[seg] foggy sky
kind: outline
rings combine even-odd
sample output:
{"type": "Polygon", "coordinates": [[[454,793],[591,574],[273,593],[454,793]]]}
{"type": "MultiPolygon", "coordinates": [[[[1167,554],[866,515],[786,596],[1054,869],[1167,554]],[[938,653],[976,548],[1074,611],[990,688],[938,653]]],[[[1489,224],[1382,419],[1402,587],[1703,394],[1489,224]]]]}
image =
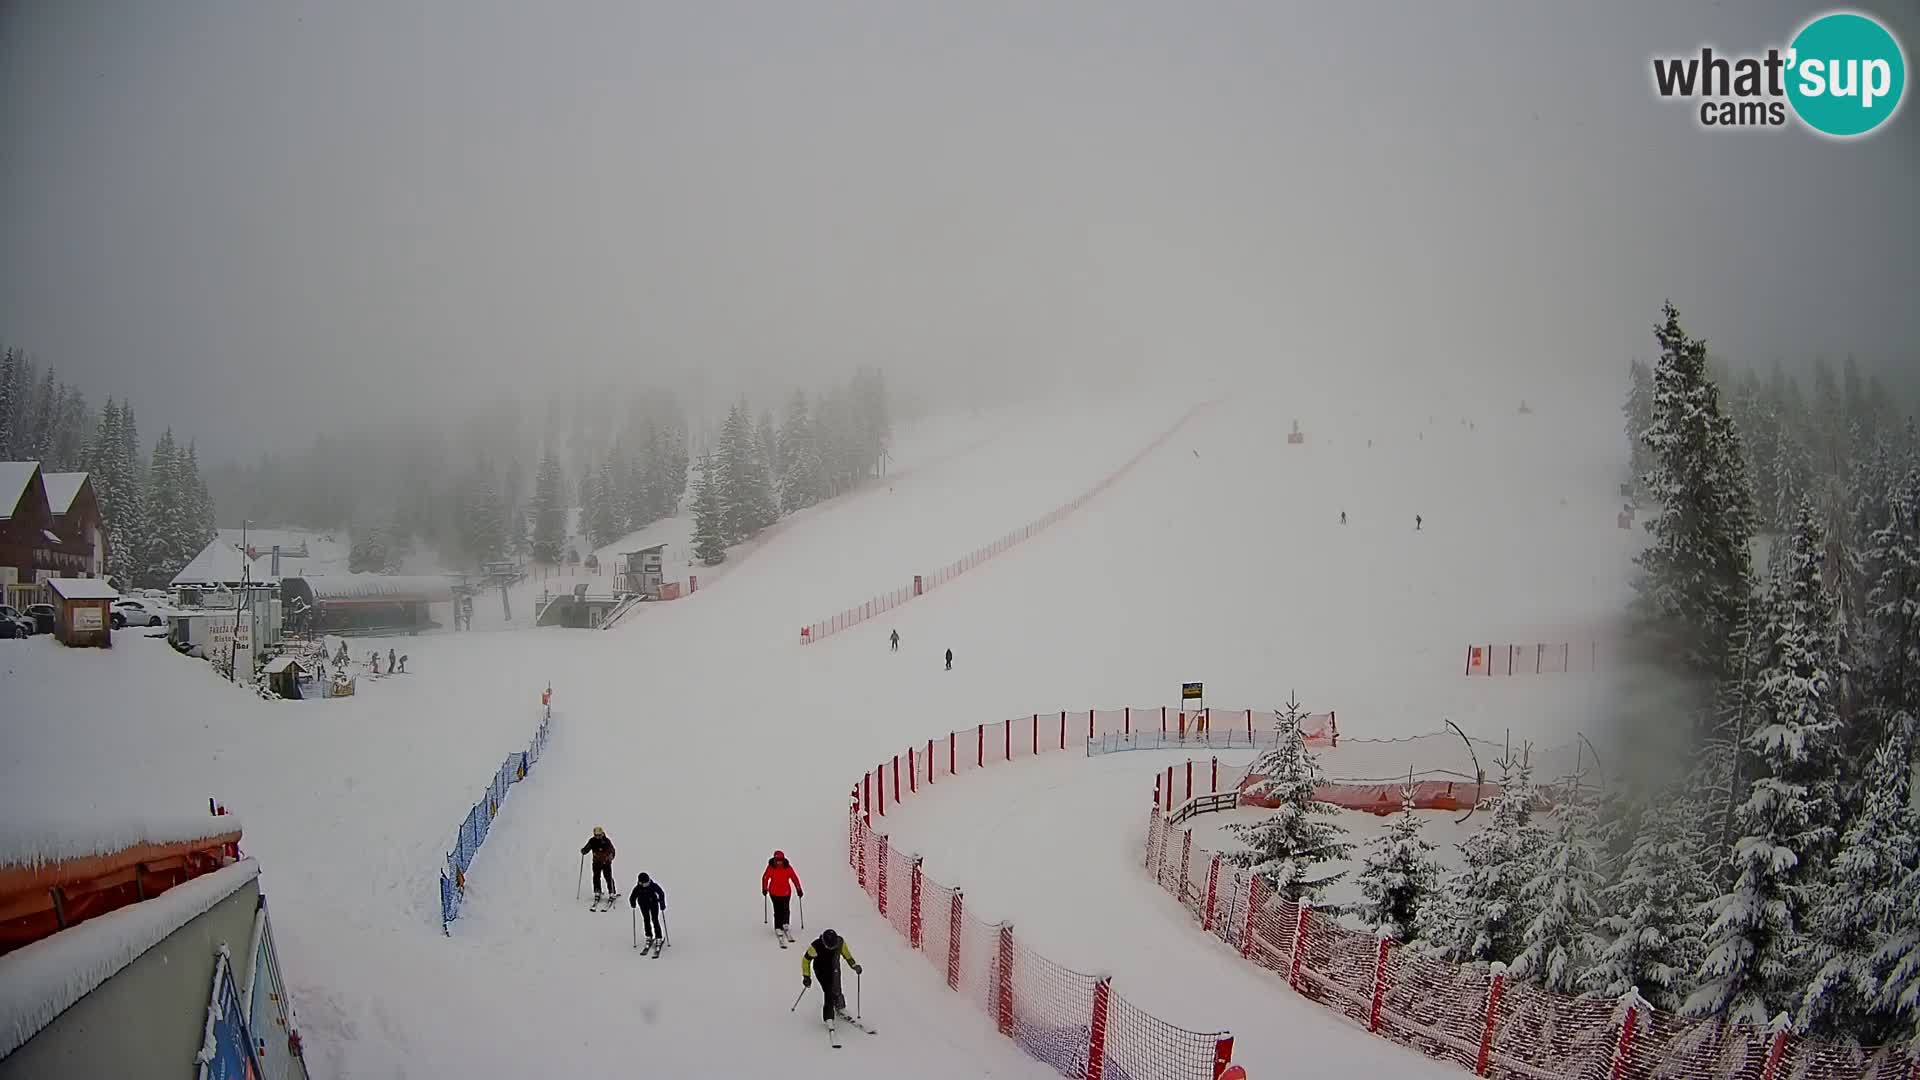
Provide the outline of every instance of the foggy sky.
{"type": "MultiPolygon", "coordinates": [[[[1920,249],[1920,115],[1909,100],[1889,131],[1849,145],[1791,132],[1707,136],[1685,105],[1655,100],[1647,72],[1651,54],[1777,45],[1816,8],[1782,3],[1430,4],[815,3],[797,4],[168,3],[0,2],[0,340],[26,347],[94,401],[131,394],[148,437],[170,424],[216,458],[292,448],[319,431],[418,408],[437,414],[520,387],[648,381],[702,368],[722,395],[754,383],[811,384],[869,362],[937,391],[985,384],[1098,385],[1129,371],[1185,379],[1209,369],[1274,368],[1305,379],[1330,368],[1444,372],[1524,386],[1619,370],[1628,355],[1648,355],[1660,299],[1671,295],[1717,354],[1765,360],[1821,352],[1920,364],[1914,252],[1920,249]]],[[[1910,67],[1920,52],[1920,22],[1870,2],[1904,39],[1910,67]]]]}

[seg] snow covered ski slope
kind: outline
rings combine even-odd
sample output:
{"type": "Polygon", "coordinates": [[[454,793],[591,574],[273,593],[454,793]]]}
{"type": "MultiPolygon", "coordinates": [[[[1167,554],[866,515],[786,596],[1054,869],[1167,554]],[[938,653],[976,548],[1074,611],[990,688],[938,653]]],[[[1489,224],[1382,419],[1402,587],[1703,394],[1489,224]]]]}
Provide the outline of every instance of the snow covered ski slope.
{"type": "MultiPolygon", "coordinates": [[[[311,1056],[323,1076],[494,1076],[646,1066],[667,1076],[705,1074],[1047,1076],[941,984],[875,914],[845,868],[845,786],[871,763],[919,738],[1035,710],[1172,698],[1181,680],[1202,678],[1221,701],[1281,701],[1290,688],[1356,733],[1427,732],[1448,715],[1485,737],[1508,725],[1546,735],[1574,727],[1595,693],[1590,678],[1468,683],[1456,665],[1465,643],[1590,632],[1617,603],[1631,539],[1611,523],[1613,418],[1589,434],[1541,401],[1533,418],[1481,405],[1472,433],[1432,397],[1359,415],[1339,400],[1306,401],[1282,389],[1237,394],[1063,524],[907,608],[809,649],[795,643],[801,623],[946,561],[1077,496],[1210,391],[1087,401],[1029,429],[984,427],[966,449],[803,515],[700,592],[605,633],[530,630],[408,638],[409,675],[370,683],[347,702],[262,703],[154,641],[131,638],[104,655],[79,656],[39,639],[3,652],[9,698],[0,810],[79,820],[124,810],[189,811],[214,794],[247,822],[246,852],[259,857],[311,1056]],[[512,789],[470,874],[465,909],[449,940],[439,934],[434,879],[455,827],[506,752],[525,745],[546,684],[555,687],[553,737],[535,772],[512,789]],[[622,890],[644,869],[668,890],[674,943],[657,962],[636,956],[626,921],[576,902],[580,846],[597,823],[613,838],[622,890]],[[812,991],[797,1011],[799,948],[828,925],[844,933],[866,969],[866,1016],[885,1033],[829,1054],[812,991]],[[789,853],[804,882],[806,928],[783,953],[762,921],[758,876],[773,848],[789,853]],[[75,713],[60,697],[82,683],[102,696],[101,709],[75,713]],[[1308,442],[1288,447],[1284,421],[1298,414],[1308,442]]],[[[1141,896],[1081,910],[1132,998],[1147,997],[1120,954],[1136,944],[1169,958],[1188,947],[1178,924],[1113,921],[1161,898],[1098,851],[1082,860],[1092,886],[1141,896]]],[[[1385,1044],[1324,1037],[1325,1016],[1305,1013],[1293,1038],[1331,1068],[1419,1061],[1385,1044]]],[[[1165,1020],[1200,1030],[1240,1023],[1202,987],[1152,1003],[1165,1020]]],[[[981,912],[1045,926],[1048,917],[982,869],[981,912]]],[[[1112,811],[1112,852],[1136,844],[1145,789],[1112,811]]],[[[1040,799],[1030,827],[1005,835],[1009,868],[1024,866],[1048,819],[1040,799]]],[[[1283,1065],[1251,1047],[1238,1058],[1258,1077],[1283,1065]]],[[[1078,961],[1072,941],[1032,940],[1041,951],[1078,961]]],[[[1167,987],[1201,969],[1168,959],[1167,987]]],[[[926,856],[938,867],[940,833],[930,820],[926,856]]],[[[1207,942],[1192,934],[1193,964],[1206,965],[1207,942]]],[[[1223,964],[1218,979],[1255,979],[1223,964]]]]}

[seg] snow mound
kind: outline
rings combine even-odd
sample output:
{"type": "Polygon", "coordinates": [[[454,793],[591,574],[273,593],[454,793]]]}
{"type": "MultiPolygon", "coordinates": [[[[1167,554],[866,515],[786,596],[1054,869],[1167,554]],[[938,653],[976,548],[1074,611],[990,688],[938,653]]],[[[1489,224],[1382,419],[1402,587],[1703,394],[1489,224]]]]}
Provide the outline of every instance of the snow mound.
{"type": "Polygon", "coordinates": [[[173,888],[155,898],[92,919],[0,958],[0,1059],[11,1053],[78,1001],[181,927],[258,877],[259,864],[247,859],[173,888]]]}

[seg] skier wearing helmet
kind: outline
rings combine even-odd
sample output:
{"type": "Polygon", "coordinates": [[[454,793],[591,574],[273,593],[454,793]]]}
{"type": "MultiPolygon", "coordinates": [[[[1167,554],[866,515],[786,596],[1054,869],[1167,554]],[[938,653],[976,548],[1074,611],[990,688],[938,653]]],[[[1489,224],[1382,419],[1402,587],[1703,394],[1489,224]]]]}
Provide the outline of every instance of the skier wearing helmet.
{"type": "Polygon", "coordinates": [[[823,1022],[831,1025],[836,1016],[851,1022],[855,1019],[845,1013],[845,999],[841,984],[840,962],[843,958],[856,974],[862,971],[846,943],[833,929],[827,929],[809,946],[801,960],[803,988],[811,986],[813,978],[818,976],[823,992],[823,1022]]]}
{"type": "Polygon", "coordinates": [[[595,825],[590,838],[581,850],[581,854],[591,854],[594,875],[595,901],[611,900],[619,895],[612,872],[615,849],[602,827],[595,825]],[[605,889],[603,894],[601,883],[603,876],[605,880],[605,889]]]}

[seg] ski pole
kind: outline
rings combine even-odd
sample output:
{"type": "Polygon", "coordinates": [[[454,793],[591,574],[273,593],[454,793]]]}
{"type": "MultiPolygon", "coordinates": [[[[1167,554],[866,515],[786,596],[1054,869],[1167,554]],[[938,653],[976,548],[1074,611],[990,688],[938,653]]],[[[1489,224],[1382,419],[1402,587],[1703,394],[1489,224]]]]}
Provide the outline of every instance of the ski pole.
{"type": "Polygon", "coordinates": [[[769,903],[767,894],[763,891],[763,924],[770,924],[770,918],[768,905],[769,903]]]}
{"type": "Polygon", "coordinates": [[[801,929],[804,930],[806,926],[804,915],[804,897],[802,893],[798,898],[798,912],[801,929]]]}
{"type": "Polygon", "coordinates": [[[576,886],[576,902],[580,900],[582,887],[583,887],[585,854],[583,852],[580,858],[579,871],[577,875],[576,886]]]}
{"type": "Polygon", "coordinates": [[[860,1019],[861,1015],[861,972],[856,971],[856,1008],[855,1017],[856,1021],[860,1019]]]}
{"type": "Polygon", "coordinates": [[[797,1011],[797,1007],[806,992],[807,987],[803,985],[803,988],[793,1004],[790,1008],[790,1012],[797,1011]]]}
{"type": "Polygon", "coordinates": [[[638,949],[637,928],[637,909],[630,907],[630,923],[632,927],[633,947],[638,949]]]}

